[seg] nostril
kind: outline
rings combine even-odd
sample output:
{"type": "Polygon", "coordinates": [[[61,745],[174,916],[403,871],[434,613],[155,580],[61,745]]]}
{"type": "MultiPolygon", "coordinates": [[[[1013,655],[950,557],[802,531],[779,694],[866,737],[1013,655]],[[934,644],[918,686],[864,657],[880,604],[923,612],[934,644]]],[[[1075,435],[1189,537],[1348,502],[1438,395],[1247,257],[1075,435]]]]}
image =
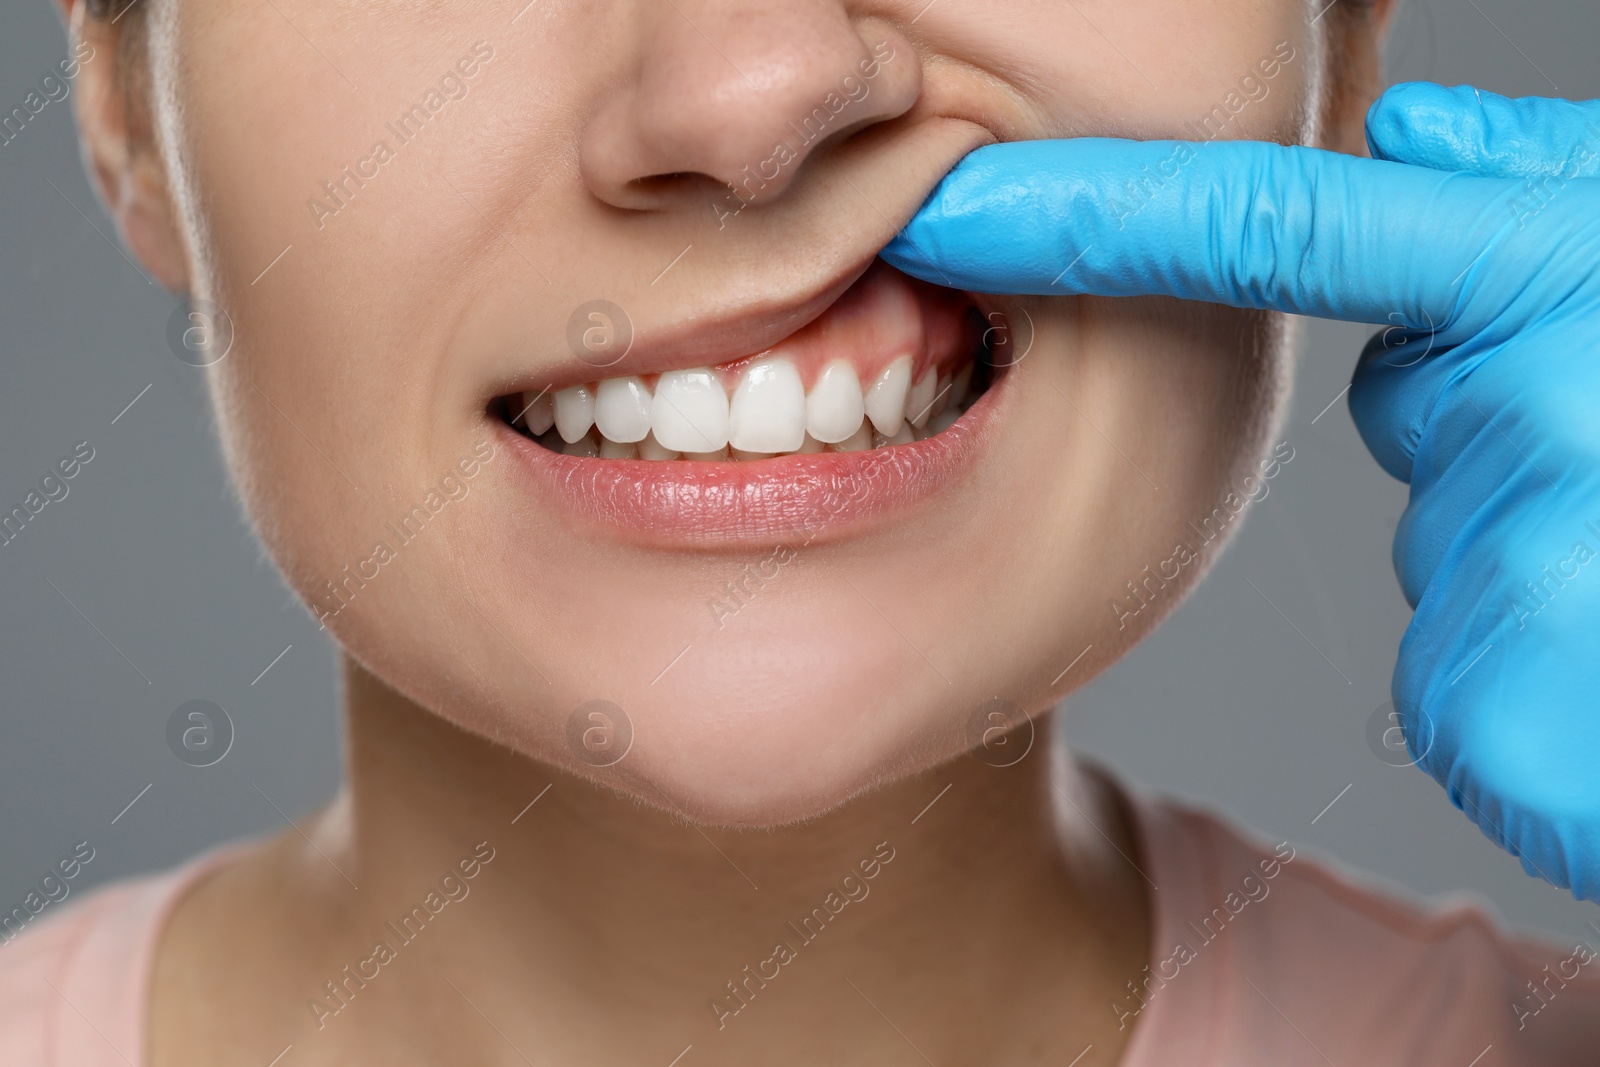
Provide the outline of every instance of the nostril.
{"type": "Polygon", "coordinates": [[[733,197],[726,210],[782,197],[809,157],[872,126],[898,118],[912,109],[921,91],[921,64],[911,43],[890,26],[872,18],[857,24],[835,5],[795,4],[781,0],[752,4],[728,4],[723,0],[679,0],[658,9],[638,65],[625,70],[586,120],[579,137],[578,163],[585,183],[596,198],[613,206],[646,210],[679,206],[683,198],[733,197]]]}
{"type": "Polygon", "coordinates": [[[884,126],[886,119],[867,115],[813,140],[804,154],[781,142],[765,153],[740,164],[728,160],[719,168],[729,175],[725,179],[705,171],[685,170],[658,173],[628,180],[623,187],[624,192],[616,204],[639,209],[658,209],[709,202],[717,205],[718,216],[776,198],[792,180],[809,156],[833,150],[859,133],[884,126]]]}
{"type": "Polygon", "coordinates": [[[645,203],[659,207],[692,199],[714,197],[727,190],[725,185],[706,174],[692,171],[678,171],[651,175],[633,179],[627,183],[627,189],[634,203],[645,203]]]}

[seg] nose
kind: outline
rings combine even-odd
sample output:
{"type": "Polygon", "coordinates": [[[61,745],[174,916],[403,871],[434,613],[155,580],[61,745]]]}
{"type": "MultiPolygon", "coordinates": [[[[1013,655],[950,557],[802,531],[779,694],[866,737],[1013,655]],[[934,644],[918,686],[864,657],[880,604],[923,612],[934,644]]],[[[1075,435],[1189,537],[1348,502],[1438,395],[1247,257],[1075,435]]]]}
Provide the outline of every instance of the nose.
{"type": "Polygon", "coordinates": [[[650,14],[640,20],[639,57],[618,88],[587,121],[578,143],[581,174],[593,196],[616,207],[657,210],[692,195],[711,196],[738,207],[774,199],[793,183],[802,164],[824,143],[833,143],[866,126],[894,118],[910,110],[921,90],[921,67],[908,39],[882,20],[853,18],[838,0],[673,0],[643,6],[650,14]]]}

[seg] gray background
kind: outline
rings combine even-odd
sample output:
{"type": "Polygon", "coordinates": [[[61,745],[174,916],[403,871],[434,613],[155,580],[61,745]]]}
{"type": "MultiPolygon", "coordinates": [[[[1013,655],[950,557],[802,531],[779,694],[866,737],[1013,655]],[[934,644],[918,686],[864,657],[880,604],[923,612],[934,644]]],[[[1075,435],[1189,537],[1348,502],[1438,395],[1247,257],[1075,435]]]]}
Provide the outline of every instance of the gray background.
{"type": "MultiPolygon", "coordinates": [[[[0,511],[9,510],[81,439],[97,450],[63,501],[50,504],[0,556],[0,905],[6,911],[79,839],[98,850],[75,888],[173,864],[220,840],[279,827],[329,798],[341,778],[332,648],[288,593],[241,518],[212,436],[199,373],[175,359],[165,343],[166,320],[177,303],[119,253],[78,161],[68,101],[52,104],[0,152],[0,511]],[[240,740],[221,765],[203,770],[180,763],[166,747],[165,721],[180,703],[210,699],[229,710],[240,740]]],[[[1600,911],[1529,878],[1470,824],[1420,771],[1389,767],[1367,747],[1366,721],[1386,698],[1396,647],[1409,615],[1391,572],[1390,542],[1406,493],[1367,457],[1342,400],[1317,417],[1342,391],[1369,327],[1310,322],[1286,438],[1297,451],[1209,581],[1151,640],[1067,705],[1068,738],[1142,783],[1202,800],[1276,840],[1287,838],[1415,892],[1470,892],[1492,903],[1509,924],[1574,942],[1600,911]]],[[[1600,97],[1600,6],[1576,0],[1407,0],[1385,61],[1390,78],[1469,82],[1507,94],[1600,97]]],[[[67,48],[52,3],[9,3],[0,35],[0,111],[10,111],[67,48]]]]}

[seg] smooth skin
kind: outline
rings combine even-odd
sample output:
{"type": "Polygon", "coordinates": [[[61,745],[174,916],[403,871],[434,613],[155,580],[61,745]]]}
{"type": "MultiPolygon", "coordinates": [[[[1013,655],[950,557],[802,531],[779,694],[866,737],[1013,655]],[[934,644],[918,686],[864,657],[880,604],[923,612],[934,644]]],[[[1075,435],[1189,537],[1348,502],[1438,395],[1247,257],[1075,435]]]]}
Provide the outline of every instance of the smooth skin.
{"type": "Polygon", "coordinates": [[[1417,83],[1393,87],[1374,105],[1367,123],[1375,160],[1261,144],[1186,146],[1111,140],[1049,141],[989,147],[972,154],[946,179],[884,257],[907,272],[982,291],[1142,296],[1156,294],[1388,325],[1368,346],[1353,378],[1348,403],[1365,442],[1386,471],[1412,487],[1394,545],[1395,570],[1415,613],[1400,648],[1392,689],[1411,754],[1488,837],[1521,859],[1525,870],[1588,900],[1600,900],[1600,656],[1600,419],[1600,364],[1594,356],[1600,322],[1600,105],[1546,99],[1511,100],[1478,90],[1417,83]],[[1126,178],[1168,163],[1174,175],[1134,212],[1119,203],[1126,178]]]}
{"type": "MultiPolygon", "coordinates": [[[[1029,758],[1003,771],[964,756],[972,711],[999,693],[1039,715],[1133,647],[1203,575],[1222,538],[1130,624],[1112,610],[1130,581],[1259,468],[1287,399],[1290,336],[1284,315],[1163,299],[1043,298],[1011,301],[1035,325],[1032,349],[995,394],[1005,408],[971,477],[901,520],[810,549],[728,626],[716,631],[706,599],[765,553],[657,550],[569,524],[497,457],[394,566],[326,624],[341,648],[349,776],[330,807],[232,862],[182,901],[157,953],[149,1063],[261,1066],[291,1043],[296,1064],[667,1063],[691,1042],[695,1064],[1047,1062],[1112,1067],[1127,1040],[1108,1008],[1148,961],[1148,903],[1126,817],[1105,785],[1041,736],[1029,758]],[[706,1004],[882,841],[896,857],[797,968],[721,1029],[706,1004]],[[319,1023],[307,1003],[480,841],[496,850],[470,892],[335,1017],[319,1023]],[[627,708],[637,733],[630,755],[610,771],[588,767],[564,742],[572,709],[599,696],[627,708]]],[[[1222,135],[1360,151],[1386,5],[1341,4],[1320,19],[1300,0],[1010,0],[1006,3],[674,0],[671,4],[437,0],[424,3],[142,0],[114,26],[63,0],[72,32],[97,46],[74,97],[90,169],[131,251],[164,284],[226,308],[237,330],[233,351],[206,371],[224,451],[246,512],[292,589],[308,602],[484,436],[493,384],[515,374],[571,367],[564,334],[570,310],[602,293],[647,331],[739,302],[781,306],[890,241],[951,166],[982,144],[1080,136],[1180,137],[1212,102],[1247,100],[1222,135]],[[844,134],[813,146],[764,198],[721,229],[707,201],[878,42],[896,53],[844,134]],[[308,211],[308,201],[480,40],[494,50],[469,87],[330,219],[308,211]],[[1261,63],[1289,51],[1269,80],[1261,63]]]]}

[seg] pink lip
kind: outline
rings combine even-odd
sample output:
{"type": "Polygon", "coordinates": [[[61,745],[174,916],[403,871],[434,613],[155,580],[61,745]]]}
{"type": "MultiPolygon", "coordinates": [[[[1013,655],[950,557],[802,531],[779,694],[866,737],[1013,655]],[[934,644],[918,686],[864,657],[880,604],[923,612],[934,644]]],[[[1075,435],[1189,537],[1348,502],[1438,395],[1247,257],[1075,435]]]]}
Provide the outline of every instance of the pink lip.
{"type": "Polygon", "coordinates": [[[974,465],[1007,394],[1002,376],[949,429],[921,441],[860,452],[794,455],[749,462],[606,460],[567,456],[545,448],[495,419],[504,446],[540,500],[584,525],[604,528],[629,540],[658,547],[718,547],[786,541],[798,546],[862,531],[875,520],[902,514],[953,485],[974,465]]]}

